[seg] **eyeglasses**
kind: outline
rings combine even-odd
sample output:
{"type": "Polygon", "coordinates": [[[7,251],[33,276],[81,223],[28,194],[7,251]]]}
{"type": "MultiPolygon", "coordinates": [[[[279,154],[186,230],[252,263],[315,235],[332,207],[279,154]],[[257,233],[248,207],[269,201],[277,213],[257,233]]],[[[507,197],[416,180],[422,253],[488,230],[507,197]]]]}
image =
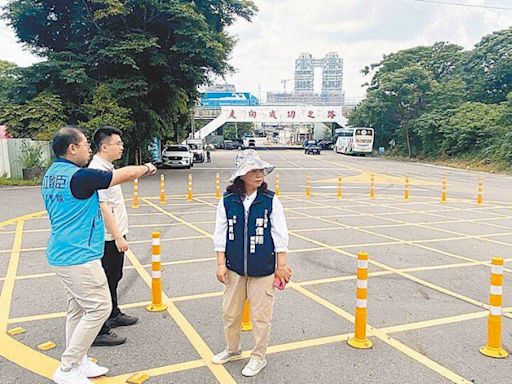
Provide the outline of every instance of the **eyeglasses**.
{"type": "Polygon", "coordinates": [[[73,143],[74,145],[79,146],[85,146],[90,149],[91,147],[90,143],[84,143],[86,144],[80,143],[73,143]]]}
{"type": "Polygon", "coordinates": [[[115,143],[110,143],[105,145],[113,145],[124,146],[124,142],[123,141],[119,141],[115,143]]]}

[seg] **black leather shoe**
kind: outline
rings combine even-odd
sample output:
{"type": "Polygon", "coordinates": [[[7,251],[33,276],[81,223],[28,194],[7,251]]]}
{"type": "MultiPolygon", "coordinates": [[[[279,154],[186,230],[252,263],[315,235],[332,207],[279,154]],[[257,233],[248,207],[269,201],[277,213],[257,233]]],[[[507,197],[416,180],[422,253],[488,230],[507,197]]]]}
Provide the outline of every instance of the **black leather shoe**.
{"type": "Polygon", "coordinates": [[[134,316],[128,315],[123,313],[119,313],[115,318],[109,319],[106,321],[106,325],[110,328],[114,328],[122,326],[129,326],[135,324],[138,320],[138,318],[134,316]]]}
{"type": "Polygon", "coordinates": [[[121,337],[119,336],[115,333],[111,331],[107,332],[109,333],[99,335],[96,337],[92,345],[93,346],[113,346],[120,345],[126,342],[126,337],[121,337]]]}

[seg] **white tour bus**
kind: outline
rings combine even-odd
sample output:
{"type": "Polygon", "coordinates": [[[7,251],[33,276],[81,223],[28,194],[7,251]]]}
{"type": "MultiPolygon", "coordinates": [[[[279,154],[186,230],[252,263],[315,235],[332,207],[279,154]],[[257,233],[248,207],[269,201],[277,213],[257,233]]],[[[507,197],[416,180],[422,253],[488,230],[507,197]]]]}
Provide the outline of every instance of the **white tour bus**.
{"type": "Polygon", "coordinates": [[[354,128],[348,128],[342,129],[336,132],[338,136],[333,149],[337,153],[361,155],[371,154],[374,140],[374,128],[358,127],[354,128]]]}

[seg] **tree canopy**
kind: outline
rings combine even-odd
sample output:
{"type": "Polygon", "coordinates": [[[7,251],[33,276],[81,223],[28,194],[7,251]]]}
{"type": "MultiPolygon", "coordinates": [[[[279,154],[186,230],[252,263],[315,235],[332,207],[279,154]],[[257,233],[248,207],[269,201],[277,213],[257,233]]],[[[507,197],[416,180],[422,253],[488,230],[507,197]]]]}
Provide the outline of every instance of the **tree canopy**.
{"type": "Polygon", "coordinates": [[[132,123],[122,125],[130,139],[132,152],[155,136],[172,137],[177,140],[186,136],[185,128],[190,116],[190,110],[198,95],[197,86],[207,83],[211,75],[223,75],[232,70],[227,61],[236,41],[225,30],[238,17],[251,20],[258,8],[249,0],[43,0],[36,1],[11,0],[4,9],[7,21],[14,29],[19,40],[45,60],[26,68],[19,68],[9,94],[10,100],[20,106],[28,102],[44,91],[59,96],[63,104],[65,121],[74,124],[95,119],[90,125],[102,124],[101,111],[96,115],[90,113],[95,97],[108,94],[122,110],[122,115],[132,123]]]}
{"type": "Polygon", "coordinates": [[[412,157],[417,156],[472,156],[484,160],[500,162],[512,160],[512,28],[486,35],[472,50],[466,51],[456,45],[442,42],[426,47],[416,47],[385,55],[381,62],[364,67],[363,73],[372,77],[367,85],[367,97],[354,109],[349,118],[349,123],[354,126],[370,126],[376,130],[376,146],[388,146],[390,142],[395,143],[394,152],[412,157]]]}

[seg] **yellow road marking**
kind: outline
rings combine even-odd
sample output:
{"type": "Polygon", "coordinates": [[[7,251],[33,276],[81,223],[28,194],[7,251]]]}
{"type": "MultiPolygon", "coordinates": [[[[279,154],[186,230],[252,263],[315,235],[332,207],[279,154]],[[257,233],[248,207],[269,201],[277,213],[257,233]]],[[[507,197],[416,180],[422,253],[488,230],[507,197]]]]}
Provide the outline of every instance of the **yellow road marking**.
{"type": "MultiPolygon", "coordinates": [[[[220,383],[236,383],[236,382],[226,369],[221,365],[216,365],[210,362],[213,355],[213,353],[189,321],[188,321],[164,292],[162,292],[162,302],[167,305],[167,311],[188,339],[192,345],[199,354],[207,366],[220,383]]],[[[152,283],[151,277],[147,271],[132,252],[129,249],[126,254],[128,258],[146,284],[150,287],[152,283]]]]}

